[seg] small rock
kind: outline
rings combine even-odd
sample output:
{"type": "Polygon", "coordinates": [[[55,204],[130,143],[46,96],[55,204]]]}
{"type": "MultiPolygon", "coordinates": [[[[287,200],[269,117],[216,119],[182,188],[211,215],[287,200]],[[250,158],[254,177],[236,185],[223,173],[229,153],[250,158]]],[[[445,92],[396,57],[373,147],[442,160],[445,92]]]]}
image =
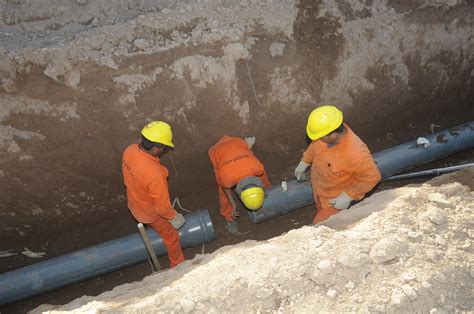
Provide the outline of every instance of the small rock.
{"type": "Polygon", "coordinates": [[[30,155],[23,155],[19,157],[19,160],[22,161],[30,161],[34,158],[30,155]]]}
{"type": "Polygon", "coordinates": [[[467,232],[468,237],[472,239],[474,239],[474,229],[468,229],[467,232]]]}
{"type": "Polygon", "coordinates": [[[408,283],[413,281],[416,280],[416,276],[410,273],[406,273],[401,276],[401,280],[405,283],[408,283]]]}
{"type": "Polygon", "coordinates": [[[337,296],[337,291],[333,289],[331,289],[325,294],[329,297],[333,299],[337,296]]]}
{"type": "Polygon", "coordinates": [[[184,298],[179,301],[179,302],[185,313],[189,313],[193,310],[195,306],[195,302],[189,299],[184,299],[184,298]]]}
{"type": "Polygon", "coordinates": [[[78,85],[80,81],[81,77],[80,71],[76,69],[74,69],[65,74],[64,81],[66,85],[75,89],[78,85]]]}
{"type": "Polygon", "coordinates": [[[452,207],[452,204],[450,203],[448,198],[444,195],[440,193],[433,193],[428,196],[429,201],[439,206],[443,206],[452,207]]]}
{"type": "Polygon", "coordinates": [[[409,231],[407,234],[410,239],[415,240],[421,240],[422,236],[423,237],[422,233],[413,231],[409,231]]]}
{"type": "Polygon", "coordinates": [[[145,50],[149,48],[151,45],[150,41],[145,39],[135,39],[133,43],[133,45],[137,48],[141,50],[145,50]]]}
{"type": "Polygon", "coordinates": [[[439,235],[435,235],[435,241],[438,245],[443,246],[446,244],[446,240],[442,237],[439,235]]]}
{"type": "Polygon", "coordinates": [[[269,298],[272,294],[273,293],[273,289],[267,288],[263,288],[263,287],[257,290],[256,297],[260,299],[265,299],[269,298]]]}
{"type": "Polygon", "coordinates": [[[396,239],[390,238],[384,238],[374,244],[369,254],[372,261],[378,264],[386,262],[394,259],[398,257],[398,247],[396,239]]]}
{"type": "Polygon", "coordinates": [[[21,151],[21,149],[16,142],[12,141],[14,142],[11,142],[7,149],[7,152],[10,153],[17,153],[21,151]]]}
{"type": "Polygon", "coordinates": [[[426,214],[427,216],[430,221],[437,225],[441,225],[447,222],[446,216],[443,211],[438,208],[434,206],[429,206],[428,211],[427,209],[426,214]]]}
{"type": "Polygon", "coordinates": [[[76,0],[76,4],[77,3],[81,5],[83,5],[87,4],[88,0],[76,0]]]}
{"type": "Polygon", "coordinates": [[[404,294],[409,297],[411,301],[413,301],[417,299],[417,295],[415,290],[409,285],[403,285],[401,288],[404,294]]]}
{"type": "Polygon", "coordinates": [[[279,56],[283,55],[284,50],[286,46],[284,43],[276,42],[274,42],[270,45],[269,50],[272,57],[279,56]]]}
{"type": "Polygon", "coordinates": [[[344,287],[349,290],[352,290],[355,286],[355,285],[352,281],[348,281],[348,282],[344,287]]]}
{"type": "Polygon", "coordinates": [[[331,262],[328,260],[322,260],[317,264],[317,268],[321,270],[324,273],[330,273],[332,270],[331,262]]]}

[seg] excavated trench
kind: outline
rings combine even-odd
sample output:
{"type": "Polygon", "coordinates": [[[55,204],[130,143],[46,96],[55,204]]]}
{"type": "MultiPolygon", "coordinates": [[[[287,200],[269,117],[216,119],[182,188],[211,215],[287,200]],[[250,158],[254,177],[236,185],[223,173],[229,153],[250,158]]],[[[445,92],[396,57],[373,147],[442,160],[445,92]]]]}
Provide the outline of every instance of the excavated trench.
{"type": "MultiPolygon", "coordinates": [[[[266,167],[273,185],[292,178],[294,169],[306,147],[305,126],[307,115],[316,104],[332,103],[343,108],[346,121],[374,152],[402,144],[415,138],[471,121],[474,116],[473,73],[473,6],[459,1],[451,5],[408,5],[406,1],[390,1],[386,4],[369,1],[356,1],[350,5],[343,1],[308,1],[298,2],[245,2],[247,6],[217,1],[166,4],[167,11],[150,9],[144,0],[131,27],[121,20],[112,23],[105,18],[88,33],[83,30],[65,54],[58,57],[64,47],[58,46],[53,36],[69,24],[60,20],[71,14],[65,9],[57,16],[46,15],[34,20],[23,5],[29,1],[0,1],[3,8],[2,34],[20,32],[18,28],[48,27],[52,22],[63,26],[52,32],[49,45],[33,31],[32,42],[51,50],[28,50],[26,44],[15,46],[12,37],[4,37],[0,118],[0,213],[0,251],[13,250],[18,254],[0,259],[1,273],[136,232],[136,224],[127,209],[120,170],[121,154],[126,146],[136,141],[139,130],[150,119],[166,119],[173,127],[176,149],[162,159],[170,171],[169,186],[172,199],[177,197],[185,210],[209,209],[217,240],[201,247],[184,250],[186,259],[249,239],[268,239],[312,222],[315,209],[311,206],[257,225],[251,223],[245,215],[239,219],[239,235],[228,235],[218,211],[217,192],[207,150],[221,135],[255,136],[257,140],[254,151],[266,167]],[[23,248],[47,254],[37,260],[20,254],[23,248]],[[165,17],[181,12],[184,16],[179,23],[166,24],[165,17]],[[246,9],[255,12],[250,22],[242,17],[246,9]],[[123,45],[130,45],[128,54],[116,52],[123,45]],[[196,37],[196,30],[216,37],[196,37]],[[200,6],[208,6],[206,14],[196,10],[200,6]],[[161,49],[151,46],[154,40],[159,41],[161,49]],[[281,20],[281,25],[273,21],[276,16],[281,20]],[[76,56],[71,50],[82,48],[76,56]],[[155,21],[162,18],[164,26],[155,21]]],[[[1,308],[0,312],[24,312],[44,303],[63,304],[83,295],[96,295],[123,283],[139,280],[150,273],[151,265],[147,262],[1,308]]],[[[426,166],[430,168],[474,161],[473,150],[460,153],[426,166]]],[[[76,9],[84,10],[82,18],[95,15],[87,11],[105,5],[102,1],[88,1],[76,9]]],[[[381,183],[376,191],[424,180],[418,179],[404,182],[381,183]]],[[[167,257],[160,257],[160,264],[168,266],[167,257]]]]}

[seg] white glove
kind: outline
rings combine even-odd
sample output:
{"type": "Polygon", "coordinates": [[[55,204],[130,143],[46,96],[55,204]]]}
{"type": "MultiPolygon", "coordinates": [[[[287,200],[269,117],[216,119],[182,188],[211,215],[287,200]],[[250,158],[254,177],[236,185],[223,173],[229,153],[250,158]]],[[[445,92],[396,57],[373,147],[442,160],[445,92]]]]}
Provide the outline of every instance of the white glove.
{"type": "Polygon", "coordinates": [[[347,194],[344,192],[342,192],[337,198],[331,199],[330,198],[329,203],[335,208],[340,210],[344,210],[348,208],[349,208],[350,204],[351,203],[353,199],[347,194]]]}
{"type": "Polygon", "coordinates": [[[177,213],[175,217],[169,221],[175,229],[179,229],[181,227],[185,224],[185,219],[183,215],[179,213],[177,213]]]}
{"type": "Polygon", "coordinates": [[[255,143],[256,139],[253,135],[252,137],[247,137],[244,139],[247,144],[250,150],[252,148],[255,143]]]}
{"type": "Polygon", "coordinates": [[[305,163],[302,159],[294,171],[294,175],[298,182],[299,181],[304,181],[306,180],[306,176],[305,172],[310,165],[310,164],[305,163]]]}

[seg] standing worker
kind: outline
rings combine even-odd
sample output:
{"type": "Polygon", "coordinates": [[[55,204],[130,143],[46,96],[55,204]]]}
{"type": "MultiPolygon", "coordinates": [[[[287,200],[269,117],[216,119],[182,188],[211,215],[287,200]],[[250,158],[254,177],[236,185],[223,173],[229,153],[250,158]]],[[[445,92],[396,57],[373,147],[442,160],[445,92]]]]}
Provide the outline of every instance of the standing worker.
{"type": "Polygon", "coordinates": [[[226,226],[230,234],[236,234],[238,231],[236,220],[240,215],[237,209],[232,190],[235,186],[236,194],[238,195],[245,207],[251,210],[258,210],[263,204],[265,195],[264,188],[270,188],[270,183],[262,163],[256,158],[251,149],[255,142],[255,137],[249,137],[244,140],[240,138],[225,135],[219,139],[217,143],[209,149],[208,154],[211,161],[217,182],[220,205],[220,213],[226,220],[226,226]]]}
{"type": "Polygon", "coordinates": [[[321,222],[340,211],[349,208],[353,200],[361,200],[367,192],[371,191],[380,180],[381,175],[366,144],[343,122],[343,113],[334,106],[322,106],[313,110],[309,116],[306,131],[312,142],[304,153],[302,159],[295,170],[295,176],[298,181],[305,181],[305,171],[311,164],[311,181],[317,213],[313,221],[314,225],[321,222]]]}
{"type": "Polygon", "coordinates": [[[127,193],[128,207],[135,218],[139,222],[148,224],[160,235],[167,250],[171,268],[185,261],[181,247],[178,230],[185,222],[183,215],[179,213],[171,206],[167,179],[169,174],[167,168],[160,164],[160,157],[174,147],[172,140],[172,131],[170,125],[161,121],[154,121],[145,126],[141,132],[142,138],[140,144],[132,144],[124,150],[122,162],[122,172],[127,193]]]}

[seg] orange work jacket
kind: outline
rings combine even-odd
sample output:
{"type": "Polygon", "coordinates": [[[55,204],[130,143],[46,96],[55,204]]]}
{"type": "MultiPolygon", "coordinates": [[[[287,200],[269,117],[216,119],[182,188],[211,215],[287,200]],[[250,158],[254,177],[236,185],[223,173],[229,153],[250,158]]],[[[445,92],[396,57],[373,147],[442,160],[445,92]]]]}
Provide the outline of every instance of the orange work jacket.
{"type": "Polygon", "coordinates": [[[138,144],[132,144],[123,152],[122,167],[122,172],[127,193],[128,207],[137,221],[144,223],[152,223],[159,217],[169,220],[174,219],[176,212],[170,202],[167,178],[169,174],[167,169],[160,162],[160,158],[152,156],[141,150],[138,144]]]}
{"type": "Polygon", "coordinates": [[[226,135],[221,137],[217,143],[209,149],[208,154],[214,169],[217,182],[221,188],[231,188],[236,185],[237,185],[240,180],[248,176],[255,176],[261,178],[266,188],[270,186],[263,164],[257,159],[244,140],[239,138],[226,135]]]}
{"type": "Polygon", "coordinates": [[[329,148],[328,145],[320,140],[313,141],[302,156],[305,163],[312,164],[311,169],[311,179],[313,194],[326,198],[334,198],[345,192],[351,197],[356,200],[362,199],[366,193],[370,191],[381,179],[380,173],[376,165],[368,148],[356,134],[351,130],[347,124],[344,124],[345,132],[339,143],[329,148]]]}

